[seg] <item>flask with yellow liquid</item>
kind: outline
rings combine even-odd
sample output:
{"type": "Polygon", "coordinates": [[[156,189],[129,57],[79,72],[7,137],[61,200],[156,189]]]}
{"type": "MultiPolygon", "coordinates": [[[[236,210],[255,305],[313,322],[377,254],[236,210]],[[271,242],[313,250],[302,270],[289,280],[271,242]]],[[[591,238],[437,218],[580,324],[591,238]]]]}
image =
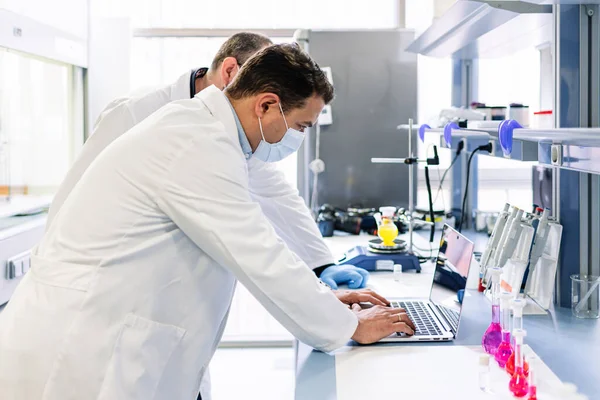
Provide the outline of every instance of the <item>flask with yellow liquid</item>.
{"type": "Polygon", "coordinates": [[[379,211],[381,212],[381,220],[378,224],[378,234],[379,238],[383,241],[383,246],[393,246],[395,245],[394,241],[398,235],[398,229],[393,220],[396,209],[395,207],[380,207],[379,211]]]}

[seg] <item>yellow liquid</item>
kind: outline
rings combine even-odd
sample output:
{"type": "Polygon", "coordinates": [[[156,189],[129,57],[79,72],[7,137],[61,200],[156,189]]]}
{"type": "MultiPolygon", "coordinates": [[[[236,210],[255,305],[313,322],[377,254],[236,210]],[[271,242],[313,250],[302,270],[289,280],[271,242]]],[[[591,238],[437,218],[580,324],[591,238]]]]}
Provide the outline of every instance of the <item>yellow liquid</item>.
{"type": "Polygon", "coordinates": [[[390,221],[384,221],[378,229],[378,235],[380,239],[382,239],[384,246],[393,246],[395,245],[394,241],[398,235],[398,230],[395,224],[390,221]]]}

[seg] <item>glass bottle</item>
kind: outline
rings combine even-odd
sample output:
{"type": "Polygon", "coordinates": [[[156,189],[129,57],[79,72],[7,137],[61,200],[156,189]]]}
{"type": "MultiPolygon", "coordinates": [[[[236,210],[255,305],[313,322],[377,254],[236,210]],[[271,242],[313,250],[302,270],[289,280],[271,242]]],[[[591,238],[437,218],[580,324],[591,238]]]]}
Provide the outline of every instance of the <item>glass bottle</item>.
{"type": "Polygon", "coordinates": [[[398,229],[393,220],[396,209],[395,207],[380,207],[380,211],[382,215],[381,222],[378,227],[378,236],[382,241],[384,246],[393,246],[395,245],[394,241],[398,235],[398,229]]]}
{"type": "Polygon", "coordinates": [[[535,355],[528,356],[528,360],[530,367],[528,378],[529,389],[528,396],[528,400],[537,400],[537,385],[538,361],[539,361],[535,355]]]}
{"type": "MultiPolygon", "coordinates": [[[[511,305],[512,305],[513,315],[511,331],[513,331],[513,333],[515,329],[523,329],[523,310],[526,304],[526,300],[522,298],[519,298],[512,300],[511,305]]],[[[508,374],[511,376],[514,374],[515,368],[514,339],[512,337],[512,345],[513,351],[506,364],[505,368],[508,374]]],[[[524,371],[527,376],[529,369],[529,365],[526,360],[524,363],[524,371]]]]}
{"type": "Polygon", "coordinates": [[[504,368],[508,360],[513,353],[513,345],[511,344],[510,323],[510,306],[512,298],[512,294],[504,291],[501,295],[501,306],[500,310],[501,316],[502,341],[499,346],[495,354],[495,360],[501,368],[504,368]]]}
{"type": "Polygon", "coordinates": [[[500,301],[499,297],[500,291],[500,277],[503,271],[499,268],[496,267],[489,270],[492,278],[492,321],[482,338],[482,345],[487,354],[495,355],[498,348],[502,340],[502,330],[500,324],[500,301]]]}
{"type": "Polygon", "coordinates": [[[485,392],[489,392],[490,382],[490,356],[487,354],[481,354],[479,358],[479,386],[481,391],[485,392]]]}
{"type": "Polygon", "coordinates": [[[509,383],[509,389],[515,397],[522,398],[528,394],[528,379],[524,372],[523,364],[524,364],[522,349],[523,345],[523,340],[526,335],[526,331],[522,329],[516,329],[513,333],[515,340],[514,353],[515,351],[515,371],[509,383]]]}

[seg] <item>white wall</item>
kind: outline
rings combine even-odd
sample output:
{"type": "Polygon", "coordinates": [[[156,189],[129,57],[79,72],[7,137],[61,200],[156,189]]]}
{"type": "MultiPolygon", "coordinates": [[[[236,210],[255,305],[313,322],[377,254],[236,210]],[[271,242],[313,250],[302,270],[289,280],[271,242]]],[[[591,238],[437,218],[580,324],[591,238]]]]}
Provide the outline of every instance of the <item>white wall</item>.
{"type": "Polygon", "coordinates": [[[87,38],[88,32],[88,0],[0,0],[0,7],[42,23],[64,31],[74,35],[79,38],[87,38]]]}
{"type": "Polygon", "coordinates": [[[92,17],[90,21],[90,29],[88,46],[89,50],[88,79],[88,135],[92,133],[93,126],[100,113],[110,101],[129,93],[130,83],[131,33],[130,18],[114,18],[92,17]]]}

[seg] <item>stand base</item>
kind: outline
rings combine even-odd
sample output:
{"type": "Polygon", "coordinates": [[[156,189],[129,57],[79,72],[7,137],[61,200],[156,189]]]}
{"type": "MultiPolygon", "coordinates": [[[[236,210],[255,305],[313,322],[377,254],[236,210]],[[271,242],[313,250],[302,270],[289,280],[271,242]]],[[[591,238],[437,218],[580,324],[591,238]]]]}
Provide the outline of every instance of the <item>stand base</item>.
{"type": "Polygon", "coordinates": [[[338,265],[350,264],[368,271],[393,271],[393,267],[389,268],[389,262],[385,263],[380,262],[391,260],[395,264],[402,264],[402,271],[415,270],[419,274],[421,271],[421,267],[418,258],[414,255],[404,252],[385,254],[376,254],[369,251],[367,247],[363,246],[357,246],[347,251],[343,258],[338,261],[338,265]]]}

